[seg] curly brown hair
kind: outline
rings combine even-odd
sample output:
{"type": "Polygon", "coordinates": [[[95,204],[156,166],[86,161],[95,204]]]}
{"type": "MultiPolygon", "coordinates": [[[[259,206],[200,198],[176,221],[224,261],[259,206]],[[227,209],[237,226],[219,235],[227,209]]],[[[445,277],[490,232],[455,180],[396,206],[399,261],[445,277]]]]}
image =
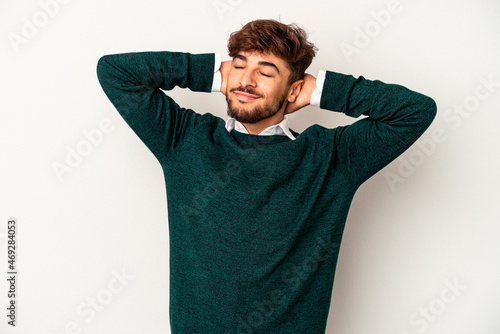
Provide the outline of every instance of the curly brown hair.
{"type": "Polygon", "coordinates": [[[272,54],[282,59],[286,62],[291,73],[288,84],[290,84],[303,78],[306,70],[310,65],[318,49],[312,43],[307,40],[307,32],[296,24],[284,24],[275,20],[255,20],[246,24],[238,31],[232,33],[228,41],[228,46],[229,56],[233,58],[240,52],[258,52],[264,54],[272,54]]]}

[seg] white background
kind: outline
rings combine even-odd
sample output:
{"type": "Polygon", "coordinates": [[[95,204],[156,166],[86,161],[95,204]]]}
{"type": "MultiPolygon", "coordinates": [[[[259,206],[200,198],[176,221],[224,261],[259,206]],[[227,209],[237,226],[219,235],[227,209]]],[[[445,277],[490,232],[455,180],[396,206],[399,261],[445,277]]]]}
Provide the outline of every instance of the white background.
{"type": "MultiPolygon", "coordinates": [[[[183,51],[195,53],[218,52],[227,60],[226,42],[229,34],[254,18],[274,18],[286,23],[297,22],[309,31],[311,40],[320,50],[308,72],[314,75],[323,69],[399,84],[433,97],[438,105],[438,116],[423,137],[397,160],[366,182],[357,192],[348,219],[337,268],[327,334],[500,333],[500,228],[499,199],[500,43],[500,2],[493,0],[474,1],[440,0],[400,0],[398,10],[380,24],[373,14],[388,9],[389,0],[296,1],[230,0],[163,1],[71,0],[46,10],[38,1],[1,0],[0,5],[0,243],[0,290],[0,332],[29,334],[90,333],[169,333],[169,241],[165,191],[160,165],[113,108],[98,83],[95,70],[98,59],[105,54],[138,51],[183,51]],[[18,219],[19,267],[16,328],[7,325],[6,228],[9,217],[18,219]],[[57,176],[53,164],[64,164],[69,151],[85,147],[85,131],[94,131],[106,118],[113,125],[70,172],[57,176]],[[93,299],[106,303],[99,312],[93,311],[89,303],[93,299]],[[129,279],[120,284],[114,278],[117,272],[125,272],[129,279]],[[347,56],[342,50],[349,43],[358,52],[347,56]],[[496,82],[489,91],[483,80],[496,82]],[[368,33],[369,43],[361,38],[360,31],[368,33]]],[[[170,93],[182,105],[226,118],[225,100],[222,94],[204,94],[176,89],[170,93]]],[[[333,112],[308,107],[290,116],[290,128],[300,132],[315,123],[332,128],[354,120],[333,112]]]]}

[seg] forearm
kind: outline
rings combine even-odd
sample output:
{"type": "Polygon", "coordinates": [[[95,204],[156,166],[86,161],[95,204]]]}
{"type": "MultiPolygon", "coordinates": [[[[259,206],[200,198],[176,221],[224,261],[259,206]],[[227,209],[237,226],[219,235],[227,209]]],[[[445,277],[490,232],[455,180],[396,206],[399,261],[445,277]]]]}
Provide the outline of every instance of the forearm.
{"type": "Polygon", "coordinates": [[[149,91],[154,91],[159,89],[170,90],[176,86],[197,91],[208,92],[213,76],[203,75],[209,68],[213,68],[214,55],[194,55],[187,53],[160,51],[162,52],[142,52],[107,55],[100,58],[97,65],[97,75],[103,89],[112,102],[121,100],[122,95],[131,93],[139,95],[149,91]]]}
{"type": "Polygon", "coordinates": [[[328,71],[325,78],[320,105],[321,108],[344,113],[349,116],[354,117],[358,117],[365,114],[375,121],[379,121],[396,125],[419,127],[427,128],[435,116],[436,109],[434,101],[429,97],[411,90],[403,86],[395,84],[389,84],[376,80],[368,80],[361,76],[357,78],[352,76],[328,71]]]}

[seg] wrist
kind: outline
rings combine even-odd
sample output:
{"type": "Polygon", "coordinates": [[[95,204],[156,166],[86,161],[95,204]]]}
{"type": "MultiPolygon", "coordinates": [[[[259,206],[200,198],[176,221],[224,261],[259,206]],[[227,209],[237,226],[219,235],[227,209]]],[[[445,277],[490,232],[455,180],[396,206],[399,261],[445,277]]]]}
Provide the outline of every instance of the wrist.
{"type": "Polygon", "coordinates": [[[214,68],[212,85],[211,92],[216,92],[220,91],[220,90],[222,79],[220,71],[221,62],[221,58],[220,54],[216,53],[214,55],[214,68]]]}
{"type": "Polygon", "coordinates": [[[308,105],[312,104],[313,99],[313,95],[314,93],[317,89],[316,81],[316,77],[306,73],[304,77],[304,83],[303,87],[304,93],[307,98],[308,105]]]}
{"type": "Polygon", "coordinates": [[[316,86],[312,94],[311,99],[311,105],[316,107],[320,107],[323,88],[326,74],[326,71],[322,70],[320,70],[316,79],[315,86],[316,86]]]}
{"type": "Polygon", "coordinates": [[[228,76],[231,68],[232,61],[225,61],[221,63],[220,70],[219,70],[221,74],[222,78],[222,84],[221,82],[220,92],[226,95],[227,81],[228,76]]]}

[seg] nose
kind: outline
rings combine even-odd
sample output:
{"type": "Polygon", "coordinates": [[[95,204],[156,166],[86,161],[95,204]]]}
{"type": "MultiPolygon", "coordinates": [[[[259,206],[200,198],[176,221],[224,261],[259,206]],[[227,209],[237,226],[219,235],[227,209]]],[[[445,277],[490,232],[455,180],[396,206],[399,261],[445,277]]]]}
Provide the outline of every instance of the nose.
{"type": "Polygon", "coordinates": [[[245,87],[250,86],[255,87],[256,83],[253,71],[249,70],[245,70],[241,76],[239,84],[240,82],[241,87],[245,87]]]}

